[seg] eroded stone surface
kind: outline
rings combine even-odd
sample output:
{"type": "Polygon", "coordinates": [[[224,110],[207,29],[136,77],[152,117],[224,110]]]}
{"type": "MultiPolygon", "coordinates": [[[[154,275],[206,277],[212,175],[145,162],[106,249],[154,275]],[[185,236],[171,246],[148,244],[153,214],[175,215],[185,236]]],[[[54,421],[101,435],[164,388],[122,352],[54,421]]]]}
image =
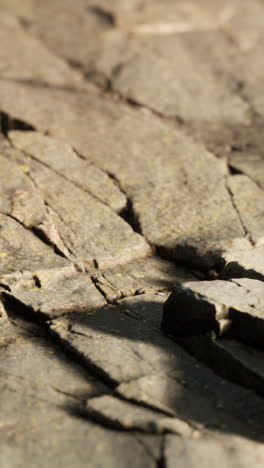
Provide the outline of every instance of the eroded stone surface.
{"type": "Polygon", "coordinates": [[[246,176],[242,175],[239,175],[229,178],[228,185],[233,197],[234,203],[237,209],[246,232],[251,241],[257,246],[264,244],[264,191],[253,181],[246,176]],[[240,190],[242,186],[244,190],[240,190]]]}
{"type": "Polygon", "coordinates": [[[52,249],[37,238],[33,233],[21,226],[18,222],[3,214],[0,214],[0,251],[1,261],[0,274],[4,277],[15,272],[28,271],[33,273],[50,269],[64,269],[70,271],[74,271],[73,265],[63,258],[55,254],[52,249]]]}
{"type": "Polygon", "coordinates": [[[262,246],[258,248],[254,248],[242,250],[235,250],[224,254],[223,257],[226,263],[222,273],[223,278],[232,278],[243,277],[261,280],[262,282],[264,279],[264,250],[262,246]]]}
{"type": "Polygon", "coordinates": [[[110,426],[120,429],[131,430],[139,430],[156,433],[169,432],[174,432],[181,435],[191,436],[195,431],[194,427],[182,420],[166,417],[160,413],[154,412],[145,408],[141,408],[111,396],[104,396],[96,398],[90,399],[86,407],[87,413],[96,419],[103,421],[110,426]]]}
{"type": "Polygon", "coordinates": [[[65,143],[43,135],[37,132],[29,132],[13,131],[8,133],[13,145],[19,149],[35,158],[64,176],[69,180],[73,182],[84,190],[91,194],[113,209],[118,212],[122,211],[126,206],[127,201],[125,196],[118,188],[111,178],[97,167],[82,159],[74,152],[70,146],[65,143]]]}
{"type": "Polygon", "coordinates": [[[121,103],[113,103],[106,99],[92,95],[80,96],[54,91],[51,96],[45,88],[41,92],[16,85],[13,89],[16,94],[16,101],[10,103],[11,83],[7,83],[0,90],[0,105],[16,117],[23,113],[24,117],[38,128],[52,131],[58,137],[66,139],[85,156],[116,177],[132,202],[134,212],[138,218],[142,233],[153,244],[169,252],[171,256],[183,260],[196,262],[209,266],[214,263],[219,251],[233,249],[244,236],[244,231],[226,186],[227,169],[225,163],[206,151],[204,147],[196,144],[183,133],[174,130],[168,125],[144,110],[131,108],[121,103]],[[54,113],[53,103],[55,95],[58,103],[58,112],[54,113]],[[25,107],[25,100],[34,102],[34,107],[25,107]]]}
{"type": "Polygon", "coordinates": [[[168,468],[174,468],[176,459],[179,468],[194,468],[197,464],[203,468],[208,468],[212,465],[216,467],[227,466],[236,466],[247,467],[250,462],[257,467],[261,467],[263,463],[263,458],[262,445],[248,442],[245,444],[244,440],[238,438],[231,441],[224,440],[220,442],[211,440],[192,440],[169,435],[166,439],[164,455],[164,459],[168,468]]]}
{"type": "Polygon", "coordinates": [[[264,287],[262,282],[251,279],[242,279],[240,280],[226,281],[218,280],[212,281],[194,282],[177,285],[164,306],[164,310],[162,324],[162,328],[166,333],[180,337],[198,335],[212,330],[221,335],[230,334],[238,339],[259,347],[263,347],[263,338],[264,334],[263,323],[264,287]]]}
{"type": "MultiPolygon", "coordinates": [[[[247,431],[256,431],[263,424],[257,421],[263,410],[262,400],[254,396],[250,392],[221,379],[208,369],[181,350],[179,346],[160,334],[159,328],[162,312],[162,304],[157,295],[153,297],[141,295],[134,298],[127,298],[121,301],[122,307],[106,307],[92,315],[81,316],[77,314],[69,316],[67,320],[61,318],[52,322],[51,329],[61,344],[88,368],[93,370],[105,380],[117,386],[116,391],[126,400],[149,407],[188,422],[202,430],[221,429],[228,426],[234,431],[245,433],[241,419],[242,413],[248,420],[247,431]],[[252,397],[252,406],[248,402],[252,397]]],[[[102,418],[113,424],[113,416],[108,415],[102,407],[100,413],[102,418]]],[[[116,411],[116,424],[121,424],[116,411]]]]}
{"type": "Polygon", "coordinates": [[[28,309],[28,315],[36,315],[36,319],[49,319],[74,312],[92,313],[98,308],[102,307],[105,303],[104,299],[87,276],[79,274],[64,274],[59,271],[57,275],[52,272],[48,271],[46,272],[37,274],[35,277],[29,274],[19,277],[9,277],[6,279],[2,278],[2,284],[5,289],[8,288],[8,292],[5,291],[5,297],[8,303],[14,303],[15,308],[24,307],[28,309]]]}
{"type": "Polygon", "coordinates": [[[136,294],[149,293],[170,292],[176,281],[194,280],[195,278],[192,274],[182,268],[175,266],[170,262],[161,259],[157,257],[145,257],[147,258],[137,260],[115,269],[106,270],[101,274],[95,274],[94,277],[97,286],[107,298],[110,301],[114,301],[123,297],[132,296],[136,294]]]}
{"type": "MultiPolygon", "coordinates": [[[[35,221],[30,219],[31,223],[35,222],[35,227],[46,235],[66,257],[73,260],[83,269],[92,269],[96,265],[103,268],[124,263],[134,258],[146,255],[150,250],[148,244],[138,233],[134,233],[130,226],[107,206],[91,195],[49,168],[32,159],[25,157],[19,152],[13,152],[11,148],[5,156],[13,159],[13,168],[22,173],[23,177],[27,179],[23,172],[23,166],[30,177],[28,184],[33,192],[32,180],[36,187],[37,201],[42,198],[41,204],[42,212],[38,209],[38,204],[32,204],[40,217],[35,221]],[[44,206],[44,202],[48,208],[44,206]]],[[[21,220],[17,199],[21,200],[21,187],[25,188],[15,176],[15,172],[10,170],[8,165],[7,172],[12,180],[11,190],[7,192],[9,204],[11,197],[12,208],[14,212],[13,216],[17,216],[21,220]],[[14,205],[13,198],[17,204],[14,205]]],[[[27,192],[21,203],[25,211],[31,208],[31,202],[30,191],[27,192]],[[24,206],[30,197],[29,206],[24,206]]]]}
{"type": "Polygon", "coordinates": [[[78,0],[74,1],[0,0],[0,81],[0,281],[3,304],[0,309],[1,436],[0,463],[3,467],[38,466],[158,467],[187,466],[220,464],[258,467],[263,465],[262,448],[263,436],[263,352],[253,347],[263,347],[263,92],[263,3],[259,0],[171,1],[78,0]],[[203,333],[173,341],[161,333],[162,306],[176,282],[179,295],[175,302],[178,313],[176,334],[203,333]],[[181,434],[182,438],[159,435],[163,431],[181,434]]]}
{"type": "Polygon", "coordinates": [[[57,57],[42,44],[38,39],[33,37],[16,24],[11,22],[8,22],[1,16],[0,56],[1,64],[0,75],[1,81],[28,82],[29,84],[35,82],[37,87],[47,86],[51,85],[61,87],[80,89],[85,87],[81,76],[70,68],[64,61],[57,57]]]}

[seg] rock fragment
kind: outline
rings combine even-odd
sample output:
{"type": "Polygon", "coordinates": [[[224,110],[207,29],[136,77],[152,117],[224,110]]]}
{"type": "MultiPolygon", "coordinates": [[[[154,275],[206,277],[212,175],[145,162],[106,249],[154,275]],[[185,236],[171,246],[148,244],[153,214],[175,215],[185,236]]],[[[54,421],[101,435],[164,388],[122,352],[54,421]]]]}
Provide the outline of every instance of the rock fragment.
{"type": "Polygon", "coordinates": [[[219,280],[187,283],[177,285],[165,304],[163,313],[162,328],[166,333],[180,337],[198,335],[213,330],[218,334],[223,335],[227,333],[236,338],[257,347],[263,347],[264,329],[263,315],[264,295],[264,290],[263,283],[252,279],[240,279],[242,280],[226,281],[219,280]]]}

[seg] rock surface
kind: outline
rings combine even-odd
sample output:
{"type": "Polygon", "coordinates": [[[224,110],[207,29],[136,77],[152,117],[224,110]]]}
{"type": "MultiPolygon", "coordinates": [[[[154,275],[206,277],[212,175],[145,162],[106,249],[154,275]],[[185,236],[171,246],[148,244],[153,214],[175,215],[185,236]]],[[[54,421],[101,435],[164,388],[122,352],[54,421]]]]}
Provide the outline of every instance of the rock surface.
{"type": "Polygon", "coordinates": [[[263,466],[264,373],[263,369],[264,249],[263,25],[264,9],[262,0],[177,0],[111,0],[44,0],[0,0],[0,414],[0,466],[6,468],[131,467],[135,468],[228,466],[233,468],[263,466]]]}

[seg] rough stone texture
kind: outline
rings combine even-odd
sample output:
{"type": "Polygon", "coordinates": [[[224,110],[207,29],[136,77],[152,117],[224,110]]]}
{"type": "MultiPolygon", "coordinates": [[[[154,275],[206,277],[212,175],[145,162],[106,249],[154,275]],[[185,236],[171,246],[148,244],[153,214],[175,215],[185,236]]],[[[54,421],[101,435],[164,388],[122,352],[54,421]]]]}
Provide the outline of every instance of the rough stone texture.
{"type": "Polygon", "coordinates": [[[172,432],[189,437],[195,434],[195,428],[180,419],[164,417],[161,413],[154,412],[148,409],[142,408],[139,407],[110,396],[103,396],[96,398],[90,399],[86,407],[87,413],[95,419],[103,421],[111,427],[129,430],[140,430],[148,432],[160,433],[165,431],[168,432],[172,432]]]}
{"type": "Polygon", "coordinates": [[[21,118],[23,114],[26,121],[43,130],[49,130],[58,137],[66,139],[82,154],[97,164],[105,171],[114,175],[130,199],[141,231],[152,244],[171,253],[176,258],[182,261],[188,259],[206,266],[214,264],[218,251],[237,247],[244,235],[244,230],[226,187],[227,168],[223,161],[218,160],[201,145],[196,144],[182,132],[171,131],[171,126],[144,110],[133,109],[122,103],[116,104],[93,94],[82,96],[53,91],[52,97],[47,89],[37,90],[8,83],[0,88],[0,105],[14,116],[21,118]],[[16,101],[10,102],[9,96],[11,92],[16,92],[16,101]],[[58,103],[58,113],[54,113],[54,97],[58,103]],[[34,107],[25,106],[26,101],[34,102],[34,107]],[[133,140],[136,133],[137,141],[133,140]]]}
{"type": "Polygon", "coordinates": [[[146,255],[150,250],[148,244],[138,233],[134,233],[129,225],[118,216],[107,206],[91,195],[49,168],[32,159],[23,157],[22,153],[14,152],[10,149],[5,156],[14,159],[13,167],[16,170],[12,171],[12,164],[8,161],[6,171],[12,181],[12,186],[9,181],[8,201],[12,208],[11,215],[30,225],[35,221],[34,227],[42,231],[67,258],[75,260],[81,269],[92,269],[95,263],[102,268],[124,263],[134,258],[146,255]],[[32,180],[37,189],[38,204],[32,203],[40,218],[32,221],[30,190],[25,190],[24,186],[16,176],[16,171],[22,173],[21,178],[28,179],[23,173],[25,169],[30,178],[28,183],[32,192],[32,180]],[[29,197],[30,222],[24,213],[27,209],[27,201],[29,197]],[[47,211],[44,204],[50,209],[45,217],[37,205],[42,203],[42,211],[47,211]],[[21,204],[23,208],[23,215],[21,215],[21,204]],[[28,163],[23,166],[22,161],[28,163]],[[22,192],[26,192],[24,197],[22,192]]]}
{"type": "Polygon", "coordinates": [[[8,134],[12,143],[15,147],[43,163],[62,175],[93,196],[112,208],[115,211],[119,212],[126,208],[127,201],[125,196],[118,188],[116,184],[108,175],[92,164],[80,158],[72,149],[68,144],[54,139],[36,132],[29,132],[13,131],[8,134]]]}
{"type": "Polygon", "coordinates": [[[220,335],[225,335],[226,333],[254,346],[263,347],[264,330],[263,326],[264,286],[262,282],[256,280],[243,278],[231,281],[224,281],[220,280],[185,283],[177,285],[165,304],[162,323],[162,328],[166,333],[180,337],[197,335],[213,330],[220,335]]]}
{"type": "Polygon", "coordinates": [[[259,154],[241,153],[233,153],[230,158],[230,165],[236,170],[245,174],[253,180],[258,185],[263,189],[264,189],[263,175],[264,171],[264,157],[259,154]]]}
{"type": "Polygon", "coordinates": [[[1,23],[0,43],[1,41],[0,55],[1,67],[0,71],[1,81],[6,81],[26,83],[30,84],[35,82],[37,86],[49,86],[82,89],[84,83],[78,73],[73,72],[69,66],[61,59],[57,57],[42,44],[37,38],[33,38],[17,24],[11,22],[5,21],[5,17],[1,16],[0,25],[1,23]]]}
{"type": "Polygon", "coordinates": [[[210,440],[197,441],[169,435],[171,436],[166,436],[166,440],[164,454],[164,458],[167,468],[174,468],[176,459],[178,468],[192,468],[199,466],[202,468],[208,468],[211,466],[219,467],[226,466],[224,467],[238,466],[242,468],[247,467],[250,463],[257,467],[261,467],[263,463],[263,453],[261,444],[250,443],[246,446],[243,440],[238,438],[230,442],[225,440],[221,442],[210,440]]]}
{"type": "Polygon", "coordinates": [[[238,175],[229,179],[228,185],[233,197],[234,203],[238,212],[247,235],[254,245],[258,246],[264,244],[264,239],[263,235],[264,229],[264,191],[253,181],[246,176],[242,175],[238,175]],[[240,190],[242,186],[244,190],[240,190]]]}
{"type": "Polygon", "coordinates": [[[222,272],[222,276],[225,278],[230,278],[245,277],[255,279],[264,280],[264,247],[259,247],[259,248],[240,250],[230,252],[223,255],[223,257],[226,263],[222,272]]]}
{"type": "Polygon", "coordinates": [[[102,274],[94,274],[94,280],[98,289],[106,296],[108,301],[112,302],[123,297],[132,296],[136,294],[149,293],[157,293],[170,291],[176,281],[182,282],[188,280],[194,280],[195,278],[190,272],[176,266],[170,262],[161,259],[157,257],[148,257],[146,258],[137,260],[118,268],[105,270],[102,274]]]}
{"type": "Polygon", "coordinates": [[[46,0],[0,0],[0,375],[0,465],[4,468],[35,467],[142,467],[202,466],[263,467],[263,302],[264,298],[263,201],[264,138],[263,133],[263,27],[264,9],[263,0],[128,0],[46,0]]]}
{"type": "MultiPolygon", "coordinates": [[[[162,312],[162,303],[159,296],[140,295],[133,298],[122,299],[120,306],[108,306],[90,315],[71,314],[67,319],[62,318],[52,321],[51,329],[63,347],[85,365],[87,369],[99,375],[107,382],[116,387],[117,393],[127,400],[146,406],[187,422],[200,431],[215,429],[221,431],[226,427],[243,434],[257,431],[262,423],[258,421],[263,411],[262,400],[252,396],[252,407],[249,403],[250,392],[224,381],[185,353],[179,346],[160,334],[159,328],[162,312]],[[249,424],[246,428],[242,421],[245,416],[249,424]]],[[[106,412],[109,405],[103,405],[100,411],[101,418],[114,427],[123,423],[118,417],[119,411],[111,410],[112,416],[106,412]],[[116,416],[113,421],[114,412],[116,416]]],[[[139,410],[139,417],[134,419],[134,427],[139,427],[141,414],[144,422],[146,419],[139,410]]],[[[146,420],[154,419],[150,414],[146,420]]],[[[175,430],[172,423],[171,430],[175,430]]]]}
{"type": "Polygon", "coordinates": [[[34,274],[37,272],[44,271],[50,269],[64,269],[71,272],[74,271],[73,265],[71,264],[65,259],[55,254],[52,249],[42,242],[30,231],[21,226],[18,222],[6,215],[0,213],[0,255],[1,259],[0,272],[1,276],[11,275],[16,272],[30,271],[34,274]]]}
{"type": "Polygon", "coordinates": [[[53,271],[42,274],[38,274],[33,277],[28,274],[2,280],[2,285],[5,289],[8,288],[8,292],[4,292],[6,301],[11,302],[18,308],[26,308],[28,315],[35,316],[39,319],[49,319],[73,312],[91,313],[98,308],[106,304],[104,299],[87,276],[78,274],[65,275],[59,274],[55,275],[53,271]]]}

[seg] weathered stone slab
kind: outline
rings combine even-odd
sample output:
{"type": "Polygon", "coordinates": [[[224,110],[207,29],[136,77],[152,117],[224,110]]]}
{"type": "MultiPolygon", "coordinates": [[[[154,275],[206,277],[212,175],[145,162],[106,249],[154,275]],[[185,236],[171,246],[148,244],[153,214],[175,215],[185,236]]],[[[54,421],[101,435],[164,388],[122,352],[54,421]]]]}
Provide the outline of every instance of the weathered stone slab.
{"type": "Polygon", "coordinates": [[[102,383],[93,377],[77,363],[72,362],[49,338],[41,328],[16,317],[10,312],[13,322],[7,321],[0,326],[0,388],[0,400],[1,412],[0,421],[1,445],[0,456],[1,466],[20,466],[21,462],[30,468],[37,465],[44,468],[53,465],[70,467],[74,465],[87,466],[87,461],[93,453],[93,465],[104,466],[107,459],[107,466],[122,466],[127,456],[127,464],[132,457],[137,466],[153,468],[157,465],[153,460],[159,456],[160,439],[145,435],[141,443],[141,434],[123,434],[108,430],[78,416],[83,401],[109,391],[102,383]],[[149,455],[144,448],[144,444],[149,447],[149,455]],[[133,450],[133,455],[128,453],[129,447],[133,450]]]}
{"type": "Polygon", "coordinates": [[[252,179],[258,185],[264,190],[263,172],[264,174],[264,158],[262,154],[258,154],[246,152],[232,152],[229,163],[232,167],[246,175],[252,179]]]}
{"type": "Polygon", "coordinates": [[[115,183],[108,175],[92,164],[78,156],[67,143],[55,139],[36,132],[11,131],[8,136],[15,147],[43,163],[56,171],[92,195],[111,207],[115,211],[119,212],[126,207],[127,200],[124,194],[120,191],[115,183]]]}
{"type": "Polygon", "coordinates": [[[246,176],[242,175],[236,175],[228,179],[228,186],[233,196],[234,203],[238,211],[244,227],[247,234],[250,239],[256,246],[264,244],[264,191],[250,179],[246,176]],[[244,190],[240,190],[242,186],[244,190]]]}
{"type": "Polygon", "coordinates": [[[238,339],[259,347],[263,347],[264,331],[263,313],[264,297],[264,290],[263,283],[252,279],[243,279],[229,282],[220,280],[185,283],[177,285],[165,304],[162,323],[162,328],[166,333],[180,337],[196,335],[212,330],[221,335],[228,333],[238,339]]]}
{"type": "MultiPolygon", "coordinates": [[[[261,431],[261,422],[259,417],[263,412],[263,402],[261,397],[257,397],[254,393],[220,378],[200,363],[196,363],[192,370],[179,373],[179,368],[167,375],[155,374],[120,384],[116,390],[121,397],[139,404],[162,411],[166,414],[182,418],[199,428],[202,432],[210,430],[221,431],[228,427],[229,431],[247,436],[252,431],[261,431]],[[241,423],[244,417],[247,422],[243,429],[241,423]]],[[[183,343],[186,348],[200,360],[203,360],[216,371],[228,379],[251,388],[261,394],[263,389],[262,378],[254,370],[245,359],[243,365],[239,364],[239,353],[228,353],[224,354],[224,349],[217,354],[216,348],[206,346],[205,339],[198,338],[185,339],[183,343]],[[239,379],[239,375],[245,377],[239,379]]]]}
{"type": "MultiPolygon", "coordinates": [[[[156,468],[157,462],[151,450],[147,451],[141,440],[141,435],[136,433],[137,439],[134,434],[116,432],[99,426],[78,416],[70,406],[64,408],[46,401],[31,394],[24,393],[20,382],[19,386],[9,385],[1,385],[1,393],[4,403],[1,407],[1,429],[0,456],[1,466],[11,466],[15,468],[19,468],[22,464],[30,468],[37,466],[44,468],[55,466],[68,468],[75,466],[82,468],[89,466],[107,466],[111,468],[123,468],[124,462],[128,467],[133,459],[133,466],[137,468],[156,468]]],[[[157,435],[156,444],[160,447],[160,440],[157,435]]],[[[154,445],[153,439],[150,443],[150,447],[154,445]]]]}
{"type": "MultiPolygon", "coordinates": [[[[124,263],[134,258],[146,255],[150,252],[150,248],[142,236],[134,232],[130,226],[107,206],[91,195],[49,168],[17,151],[11,149],[5,156],[9,156],[19,166],[26,165],[27,173],[37,186],[37,197],[42,199],[45,214],[44,219],[40,224],[41,218],[37,219],[38,223],[35,227],[45,235],[64,255],[75,263],[82,269],[92,269],[96,266],[103,268],[124,263]],[[45,207],[44,202],[49,207],[45,207]]],[[[14,193],[21,192],[21,190],[14,190],[17,182],[20,189],[19,181],[12,175],[13,190],[11,194],[11,201],[14,193]]],[[[18,213],[19,219],[23,219],[20,212],[17,208],[14,215],[18,213]]],[[[25,212],[29,208],[22,203],[25,212]]]]}
{"type": "Polygon", "coordinates": [[[162,412],[188,422],[192,425],[211,430],[227,427],[233,432],[247,435],[262,432],[263,401],[251,392],[222,379],[183,351],[180,347],[160,334],[159,329],[162,312],[162,304],[147,294],[124,299],[121,307],[107,307],[89,316],[73,314],[66,320],[61,318],[51,322],[51,330],[66,349],[89,369],[114,384],[119,395],[127,400],[162,412]],[[246,418],[248,425],[243,424],[246,418]]]}
{"type": "Polygon", "coordinates": [[[0,88],[0,106],[16,117],[21,117],[41,130],[48,130],[58,137],[67,141],[83,155],[94,162],[103,170],[114,175],[131,201],[134,214],[138,219],[141,231],[150,242],[173,257],[186,262],[198,263],[211,267],[219,256],[219,251],[237,248],[244,236],[244,231],[226,186],[227,169],[225,163],[204,150],[204,147],[194,142],[182,132],[177,131],[168,124],[143,109],[135,108],[90,94],[80,96],[55,90],[52,95],[45,89],[40,90],[6,83],[0,88]],[[9,98],[12,93],[16,93],[16,101],[9,98]],[[54,112],[54,98],[58,104],[54,112]],[[29,106],[28,102],[35,103],[29,106]]]}
{"type": "Polygon", "coordinates": [[[226,263],[223,269],[221,276],[226,279],[231,278],[241,278],[245,277],[259,280],[264,281],[264,250],[263,246],[258,248],[253,248],[242,250],[236,250],[228,252],[222,255],[226,263]]]}
{"type": "Polygon", "coordinates": [[[103,422],[113,428],[128,430],[139,430],[152,433],[172,432],[189,437],[195,433],[195,427],[180,419],[167,417],[162,414],[121,400],[110,395],[93,398],[89,400],[86,406],[87,413],[96,420],[103,422]]]}
{"type": "Polygon", "coordinates": [[[81,274],[69,274],[67,275],[62,272],[57,273],[47,271],[47,272],[37,274],[34,276],[28,272],[28,274],[12,276],[2,280],[2,285],[9,290],[4,293],[6,300],[17,308],[24,307],[28,310],[28,314],[37,319],[49,319],[70,313],[79,312],[90,313],[105,305],[105,301],[103,297],[95,287],[88,276],[81,274]]]}
{"type": "Polygon", "coordinates": [[[1,68],[0,72],[1,80],[20,82],[24,82],[30,85],[34,83],[37,87],[50,86],[80,89],[84,89],[86,87],[80,74],[70,68],[66,62],[49,51],[41,41],[31,35],[20,27],[19,23],[4,20],[1,14],[0,25],[1,23],[0,34],[0,46],[1,68]]]}
{"type": "Polygon", "coordinates": [[[216,372],[225,378],[251,389],[263,397],[264,392],[263,377],[263,351],[253,349],[242,343],[228,339],[218,339],[214,334],[208,333],[208,334],[180,339],[179,342],[193,355],[198,359],[204,362],[216,372]]]}
{"type": "MultiPolygon", "coordinates": [[[[64,346],[79,357],[87,366],[94,369],[107,380],[115,384],[150,374],[155,368],[157,372],[168,372],[176,367],[175,345],[160,334],[157,325],[157,316],[161,318],[161,310],[160,299],[153,308],[152,296],[142,295],[136,303],[128,308],[127,301],[124,305],[116,306],[107,306],[90,315],[78,314],[70,314],[67,319],[62,318],[52,321],[51,330],[64,346]],[[153,326],[149,321],[140,320],[146,315],[146,308],[149,308],[149,317],[153,309],[153,326]]],[[[181,351],[176,347],[177,351],[181,351]]]]}
{"type": "Polygon", "coordinates": [[[175,467],[175,462],[177,459],[177,467],[182,468],[194,468],[198,466],[202,468],[208,468],[212,466],[219,468],[223,466],[227,467],[238,466],[242,468],[246,468],[249,464],[254,467],[259,468],[263,465],[264,460],[262,444],[259,444],[239,438],[233,438],[229,440],[225,437],[218,441],[205,439],[206,440],[196,440],[178,437],[172,435],[168,435],[165,442],[164,459],[167,468],[171,468],[175,467]]]}
{"type": "MultiPolygon", "coordinates": [[[[83,400],[96,395],[107,392],[107,388],[99,381],[97,381],[85,370],[79,365],[70,361],[59,348],[43,333],[42,329],[35,325],[30,329],[23,320],[18,321],[14,318],[12,322],[8,321],[1,325],[0,332],[0,369],[1,379],[3,382],[2,389],[3,391],[5,381],[7,388],[16,388],[18,392],[27,396],[29,404],[30,396],[34,400],[39,400],[48,401],[54,404],[60,404],[68,398],[75,398],[83,400]]],[[[4,396],[1,391],[1,407],[3,410],[4,404],[4,396]]]]}
{"type": "Polygon", "coordinates": [[[176,281],[182,282],[195,279],[193,275],[186,270],[177,266],[170,262],[157,257],[147,257],[129,263],[119,268],[105,270],[102,274],[98,273],[93,276],[97,286],[107,298],[111,302],[115,301],[127,296],[133,296],[136,294],[149,293],[170,292],[176,281]]]}
{"type": "Polygon", "coordinates": [[[63,269],[65,273],[67,271],[74,272],[74,267],[66,259],[54,253],[52,249],[41,241],[30,231],[21,226],[20,224],[8,216],[0,213],[0,256],[1,260],[0,273],[1,277],[5,277],[15,272],[30,271],[34,274],[40,272],[51,269],[63,269]]]}
{"type": "Polygon", "coordinates": [[[99,72],[103,73],[108,77],[112,78],[113,87],[123,95],[168,117],[176,117],[185,122],[209,122],[231,124],[242,124],[248,122],[248,105],[226,85],[225,81],[216,76],[210,59],[204,50],[202,59],[196,48],[196,44],[201,35],[194,32],[191,36],[173,34],[169,35],[152,35],[136,36],[132,38],[125,38],[121,35],[111,35],[103,52],[99,57],[96,67],[99,72]],[[152,79],[148,80],[151,74],[152,79]]]}

